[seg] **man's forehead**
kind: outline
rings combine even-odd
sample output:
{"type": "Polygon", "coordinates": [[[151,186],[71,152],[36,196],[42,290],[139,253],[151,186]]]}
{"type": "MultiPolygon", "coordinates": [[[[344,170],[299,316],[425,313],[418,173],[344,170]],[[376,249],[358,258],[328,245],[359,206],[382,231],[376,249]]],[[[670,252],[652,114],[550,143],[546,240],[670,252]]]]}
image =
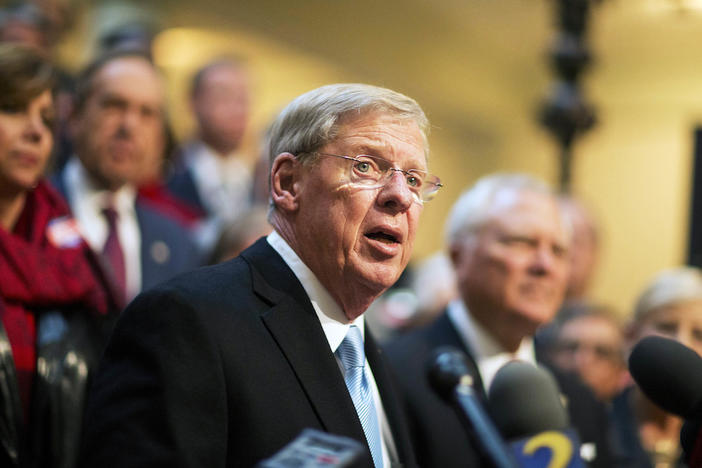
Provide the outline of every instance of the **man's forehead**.
{"type": "Polygon", "coordinates": [[[330,143],[331,145],[338,144],[348,145],[355,153],[372,155],[391,159],[404,158],[415,159],[426,166],[427,159],[425,142],[424,137],[417,123],[409,118],[402,118],[386,112],[375,111],[351,116],[346,116],[337,123],[337,129],[335,137],[330,143]]]}
{"type": "Polygon", "coordinates": [[[567,231],[564,220],[558,207],[557,200],[552,195],[531,190],[501,190],[496,194],[488,210],[486,224],[491,224],[506,229],[516,229],[529,227],[552,231],[560,237],[567,239],[567,231]]]}
{"type": "Polygon", "coordinates": [[[104,65],[97,71],[93,80],[93,92],[103,92],[123,93],[129,96],[155,102],[159,104],[165,99],[163,80],[156,70],[146,59],[139,57],[121,57],[110,61],[104,65]],[[133,83],[136,78],[139,83],[133,83]]]}
{"type": "Polygon", "coordinates": [[[247,71],[241,67],[235,66],[231,64],[223,63],[213,67],[204,74],[202,78],[202,84],[206,87],[223,81],[227,83],[234,84],[242,86],[248,83],[249,76],[247,71]]]}

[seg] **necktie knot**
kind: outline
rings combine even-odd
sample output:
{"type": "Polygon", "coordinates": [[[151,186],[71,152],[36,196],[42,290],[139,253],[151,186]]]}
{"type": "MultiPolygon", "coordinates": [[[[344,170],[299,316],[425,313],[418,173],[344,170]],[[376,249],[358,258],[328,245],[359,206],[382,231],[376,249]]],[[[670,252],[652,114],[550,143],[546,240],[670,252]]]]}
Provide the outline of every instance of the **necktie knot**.
{"type": "Polygon", "coordinates": [[[339,357],[346,370],[354,368],[363,368],[365,363],[365,357],[363,341],[359,328],[353,324],[349,329],[344,339],[337,350],[339,357]]]}
{"type": "Polygon", "coordinates": [[[109,226],[114,226],[117,224],[118,214],[116,210],[112,204],[109,204],[102,209],[102,213],[105,217],[107,221],[109,226]]]}

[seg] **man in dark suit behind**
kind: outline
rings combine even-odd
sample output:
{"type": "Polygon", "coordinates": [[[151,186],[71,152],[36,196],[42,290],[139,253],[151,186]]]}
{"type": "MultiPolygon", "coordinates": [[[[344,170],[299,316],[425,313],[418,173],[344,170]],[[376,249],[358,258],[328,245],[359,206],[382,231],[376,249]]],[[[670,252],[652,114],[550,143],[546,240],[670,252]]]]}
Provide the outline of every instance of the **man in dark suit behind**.
{"type": "Polygon", "coordinates": [[[185,228],[140,199],[134,183],[144,159],[164,150],[165,93],[163,79],[155,67],[142,52],[122,50],[99,57],[84,70],[77,81],[75,107],[70,120],[70,127],[75,153],[52,181],[65,196],[82,233],[93,250],[102,255],[123,298],[128,302],[140,292],[170,278],[174,275],[200,266],[202,257],[185,228]]]}
{"type": "MultiPolygon", "coordinates": [[[[481,179],[456,202],[447,222],[447,243],[461,298],[453,301],[436,321],[421,329],[409,333],[389,345],[387,355],[407,398],[410,419],[418,460],[422,466],[439,467],[481,466],[477,448],[451,408],[436,396],[427,383],[423,366],[436,348],[449,345],[460,349],[468,355],[477,392],[483,400],[495,375],[501,366],[514,359],[544,364],[535,352],[532,338],[537,328],[552,319],[563,299],[566,285],[570,234],[563,220],[555,197],[544,183],[529,176],[517,174],[499,174],[481,179]]],[[[554,372],[569,411],[572,425],[578,430],[584,446],[582,454],[593,466],[608,467],[609,461],[605,411],[584,386],[572,376],[554,372]]]]}
{"type": "Polygon", "coordinates": [[[172,466],[203,467],[250,466],[276,453],[307,427],[357,439],[365,449],[358,466],[415,466],[415,462],[400,405],[396,401],[387,370],[370,331],[364,327],[364,311],[375,298],[396,281],[409,259],[422,206],[441,186],[437,178],[427,174],[426,118],[415,101],[392,91],[367,85],[328,85],[298,97],[282,111],[271,129],[271,222],[276,230],[233,260],[181,276],[138,297],[122,315],[106,351],[91,393],[83,455],[83,466],[172,466]],[[354,369],[347,364],[349,353],[359,358],[354,369]]]}

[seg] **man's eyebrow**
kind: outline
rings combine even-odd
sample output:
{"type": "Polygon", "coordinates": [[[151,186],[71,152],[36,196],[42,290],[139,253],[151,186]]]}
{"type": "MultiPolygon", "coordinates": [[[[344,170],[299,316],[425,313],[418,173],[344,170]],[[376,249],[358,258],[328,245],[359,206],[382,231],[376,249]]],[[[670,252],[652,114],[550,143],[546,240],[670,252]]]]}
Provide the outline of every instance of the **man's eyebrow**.
{"type": "Polygon", "coordinates": [[[357,154],[352,155],[355,156],[362,154],[366,154],[374,156],[382,157],[382,149],[378,146],[373,146],[366,144],[362,144],[353,151],[357,154]]]}
{"type": "MultiPolygon", "coordinates": [[[[397,164],[390,159],[389,159],[384,155],[385,151],[385,145],[380,144],[374,145],[366,143],[362,143],[353,150],[353,154],[348,156],[356,157],[363,154],[380,158],[387,161],[392,164],[397,164]]],[[[428,173],[428,169],[420,163],[413,165],[416,167],[407,167],[406,170],[413,170],[420,171],[424,173],[428,173]]]]}

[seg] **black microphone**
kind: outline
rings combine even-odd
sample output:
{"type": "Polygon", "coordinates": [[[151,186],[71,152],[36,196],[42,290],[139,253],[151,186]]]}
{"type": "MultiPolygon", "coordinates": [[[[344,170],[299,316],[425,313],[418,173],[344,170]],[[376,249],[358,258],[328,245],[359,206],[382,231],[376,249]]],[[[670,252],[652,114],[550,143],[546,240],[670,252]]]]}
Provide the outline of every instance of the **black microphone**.
{"type": "Polygon", "coordinates": [[[696,352],[675,340],[658,336],[645,337],[635,345],[629,357],[629,369],[632,376],[645,395],[663,409],[687,419],[699,419],[702,415],[702,359],[696,352]]]}
{"type": "Polygon", "coordinates": [[[681,432],[680,441],[690,466],[702,466],[702,358],[693,350],[674,340],[658,336],[645,337],[635,345],[629,358],[629,367],[630,373],[645,395],[652,401],[663,409],[686,419],[681,432]]]}
{"type": "Polygon", "coordinates": [[[517,464],[510,455],[507,447],[479,401],[472,386],[473,381],[468,368],[466,355],[453,347],[441,347],[434,352],[427,364],[427,375],[430,385],[439,396],[453,407],[467,432],[474,435],[478,442],[478,447],[484,459],[497,468],[516,468],[517,464]]]}
{"type": "Polygon", "coordinates": [[[522,467],[581,467],[585,465],[579,455],[580,442],[576,431],[569,427],[569,419],[567,411],[561,400],[559,388],[553,376],[546,370],[525,362],[511,361],[498,371],[490,387],[488,398],[490,412],[503,437],[510,441],[513,456],[517,459],[522,467]]]}

